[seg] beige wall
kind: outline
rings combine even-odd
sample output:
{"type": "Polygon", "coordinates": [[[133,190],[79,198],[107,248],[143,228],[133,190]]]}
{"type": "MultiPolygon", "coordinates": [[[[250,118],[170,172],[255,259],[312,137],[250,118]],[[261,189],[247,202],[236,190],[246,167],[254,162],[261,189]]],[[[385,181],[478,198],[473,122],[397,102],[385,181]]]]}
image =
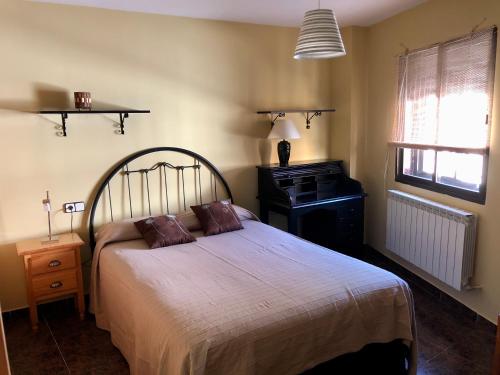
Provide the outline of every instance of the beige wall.
{"type": "MultiPolygon", "coordinates": [[[[0,300],[5,311],[26,305],[21,259],[16,256],[15,240],[46,234],[46,217],[42,211],[41,200],[46,189],[50,189],[54,208],[59,209],[64,201],[87,200],[98,180],[112,164],[131,153],[147,147],[160,146],[176,146],[191,149],[205,156],[221,169],[233,190],[236,202],[251,209],[256,210],[256,165],[275,156],[275,145],[263,140],[270,128],[269,123],[254,113],[256,109],[278,107],[330,106],[331,100],[331,70],[329,61],[295,61],[292,57],[298,31],[294,29],[191,19],[32,3],[18,0],[0,2],[0,44],[2,51],[0,62],[0,150],[2,157],[0,180],[0,300]],[[132,115],[126,122],[126,136],[114,135],[113,116],[69,116],[67,138],[57,137],[55,127],[61,118],[28,113],[46,105],[59,105],[71,100],[72,91],[91,91],[94,101],[151,110],[151,115],[132,115]]],[[[292,159],[327,158],[329,151],[329,129],[334,116],[324,115],[315,121],[307,132],[303,118],[298,114],[295,118],[303,139],[293,141],[292,159]]],[[[59,212],[53,216],[56,232],[69,230],[69,216],[59,212]]],[[[78,231],[85,236],[86,224],[76,215],[78,231]]]]}
{"type": "Polygon", "coordinates": [[[358,178],[362,176],[362,163],[364,156],[364,148],[366,113],[365,109],[367,96],[366,43],[369,29],[360,27],[347,27],[341,30],[347,56],[332,60],[332,105],[336,110],[335,123],[331,131],[331,139],[330,154],[332,158],[343,160],[351,177],[358,178]]]}
{"type": "MultiPolygon", "coordinates": [[[[352,137],[359,127],[353,119],[358,115],[364,122],[361,143],[363,147],[359,148],[362,173],[358,174],[368,194],[366,217],[366,241],[375,248],[385,252],[386,189],[395,188],[474,212],[479,215],[479,225],[474,283],[482,288],[473,291],[457,292],[419,270],[414,271],[490,320],[495,321],[500,308],[500,250],[498,235],[500,216],[500,161],[498,145],[500,137],[499,127],[500,73],[500,51],[497,55],[496,94],[494,100],[491,152],[489,168],[486,205],[480,205],[394,182],[394,151],[387,146],[393,124],[397,73],[397,56],[404,51],[402,44],[412,49],[447,40],[470,32],[484,17],[488,18],[482,27],[500,23],[500,2],[496,0],[432,0],[420,6],[365,29],[364,55],[352,55],[350,66],[333,70],[334,86],[336,77],[351,73],[356,65],[363,64],[367,78],[366,97],[356,98],[351,94],[350,108],[356,107],[351,113],[350,127],[344,125],[344,131],[352,137]],[[386,171],[388,180],[384,181],[386,171]]],[[[341,142],[332,138],[332,148],[341,142]]],[[[355,85],[352,81],[349,88],[352,92],[355,85]]],[[[335,98],[335,87],[332,92],[335,98]]],[[[352,150],[349,154],[352,161],[352,150]]]]}
{"type": "Polygon", "coordinates": [[[346,168],[349,171],[350,163],[351,144],[346,140],[350,139],[351,125],[351,113],[352,73],[353,62],[352,49],[352,27],[341,29],[341,32],[346,52],[346,56],[331,60],[332,80],[332,107],[336,109],[335,115],[336,121],[335,125],[331,130],[331,143],[330,156],[335,159],[344,160],[346,168]]]}
{"type": "MultiPolygon", "coordinates": [[[[311,159],[329,156],[346,160],[352,176],[362,180],[367,192],[366,238],[368,243],[383,252],[385,247],[385,189],[394,187],[478,213],[480,220],[474,283],[483,286],[476,291],[457,293],[416,269],[419,274],[492,321],[500,308],[500,251],[496,234],[500,215],[500,192],[498,110],[499,94],[495,98],[487,202],[483,206],[393,182],[393,153],[388,151],[387,142],[393,121],[396,85],[396,56],[402,52],[401,43],[413,49],[467,33],[486,16],[488,25],[500,22],[500,2],[493,0],[431,0],[425,4],[368,28],[350,27],[343,30],[348,56],[330,61],[295,61],[291,58],[297,33],[296,29],[218,22],[4,0],[0,6],[0,43],[2,50],[0,77],[0,149],[3,159],[0,180],[0,299],[6,310],[25,306],[22,264],[15,252],[15,240],[45,234],[46,224],[40,201],[46,189],[50,189],[56,209],[65,201],[87,200],[97,181],[112,163],[137,150],[151,146],[172,145],[192,149],[204,155],[222,169],[234,192],[237,202],[256,211],[255,165],[275,155],[274,146],[264,139],[269,129],[265,120],[254,114],[255,109],[277,107],[334,106],[338,112],[315,120],[307,132],[300,116],[294,117],[304,138],[292,142],[292,159],[311,159]],[[27,113],[44,105],[59,104],[69,99],[73,90],[89,90],[96,101],[153,110],[150,115],[130,115],[125,137],[113,134],[113,121],[107,116],[69,118],[68,138],[55,137],[58,118],[27,113]]],[[[54,218],[58,232],[69,228],[69,217],[57,212],[54,218]]],[[[76,222],[80,233],[85,234],[86,222],[76,222]]],[[[497,72],[497,93],[500,76],[497,72]]]]}

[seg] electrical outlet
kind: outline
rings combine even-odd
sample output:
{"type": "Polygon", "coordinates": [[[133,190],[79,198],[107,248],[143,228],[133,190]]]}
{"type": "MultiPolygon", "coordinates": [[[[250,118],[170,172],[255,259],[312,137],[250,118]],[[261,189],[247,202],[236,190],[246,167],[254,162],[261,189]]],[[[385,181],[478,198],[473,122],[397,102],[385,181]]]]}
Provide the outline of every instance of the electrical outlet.
{"type": "Polygon", "coordinates": [[[78,212],[83,212],[85,208],[85,203],[82,201],[78,202],[75,202],[75,211],[78,212]]]}
{"type": "Polygon", "coordinates": [[[72,202],[64,203],[63,205],[63,209],[65,213],[80,212],[84,211],[85,207],[85,203],[82,201],[78,202],[72,202]]]}

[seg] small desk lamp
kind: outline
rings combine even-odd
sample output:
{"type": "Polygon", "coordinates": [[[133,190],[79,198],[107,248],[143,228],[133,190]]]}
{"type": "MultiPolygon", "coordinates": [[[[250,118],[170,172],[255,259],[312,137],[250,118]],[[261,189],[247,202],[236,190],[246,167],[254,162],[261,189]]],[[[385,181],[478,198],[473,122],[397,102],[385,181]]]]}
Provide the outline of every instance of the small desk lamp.
{"type": "Polygon", "coordinates": [[[50,214],[51,212],[51,207],[50,202],[49,191],[46,191],[46,198],[42,200],[43,207],[45,212],[47,212],[48,220],[48,228],[49,230],[48,239],[42,241],[42,244],[46,244],[55,243],[59,241],[58,237],[52,235],[51,220],[50,214]]]}
{"type": "Polygon", "coordinates": [[[290,143],[285,140],[288,139],[299,139],[300,135],[294,124],[291,120],[283,119],[279,119],[275,121],[271,131],[268,136],[268,139],[283,139],[278,143],[277,148],[280,166],[287,166],[289,159],[290,155],[291,147],[290,143]]]}

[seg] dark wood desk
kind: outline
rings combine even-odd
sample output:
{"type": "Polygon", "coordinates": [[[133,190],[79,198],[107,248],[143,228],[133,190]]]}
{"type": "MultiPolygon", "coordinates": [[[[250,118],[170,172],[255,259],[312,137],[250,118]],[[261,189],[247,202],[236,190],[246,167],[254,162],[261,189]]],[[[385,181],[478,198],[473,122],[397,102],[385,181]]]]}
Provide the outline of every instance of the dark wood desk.
{"type": "Polygon", "coordinates": [[[265,223],[269,223],[269,212],[274,212],[287,216],[288,232],[299,236],[329,248],[341,251],[354,256],[361,250],[363,244],[364,226],[364,202],[365,194],[360,183],[348,177],[344,170],[342,161],[336,160],[318,160],[294,163],[284,167],[275,164],[258,166],[258,198],[260,202],[260,218],[265,223]]]}

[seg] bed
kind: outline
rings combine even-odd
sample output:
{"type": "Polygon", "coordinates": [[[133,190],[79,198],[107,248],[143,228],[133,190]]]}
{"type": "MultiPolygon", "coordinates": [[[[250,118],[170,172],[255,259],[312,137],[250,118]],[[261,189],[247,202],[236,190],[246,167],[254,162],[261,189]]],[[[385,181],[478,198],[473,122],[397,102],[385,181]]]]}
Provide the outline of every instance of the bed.
{"type": "Polygon", "coordinates": [[[321,369],[331,373],[330,363],[355,364],[364,355],[391,368],[391,373],[416,373],[416,350],[412,295],[408,285],[396,276],[379,268],[311,243],[262,223],[249,211],[235,205],[244,229],[208,237],[193,227],[196,242],[150,250],[142,239],[131,234],[130,227],[136,217],[152,214],[152,171],[161,171],[159,181],[165,181],[158,191],[168,190],[166,167],[178,177],[173,185],[181,188],[178,196],[172,199],[172,183],[166,202],[176,202],[181,209],[186,207],[186,198],[200,201],[221,198],[214,195],[225,193],[227,199],[233,200],[228,184],[214,166],[201,156],[190,151],[172,148],[143,150],[118,163],[103,180],[96,193],[90,216],[90,239],[94,250],[91,289],[91,308],[95,315],[98,327],[110,331],[112,340],[126,358],[132,374],[294,374],[321,369]],[[192,164],[177,164],[161,161],[148,168],[130,169],[130,164],[143,156],[159,152],[176,152],[192,159],[192,164]],[[130,216],[127,220],[117,220],[117,209],[112,206],[111,180],[117,176],[129,188],[120,190],[122,207],[129,208],[130,216]],[[136,172],[141,177],[141,213],[134,211],[130,178],[136,172]],[[102,226],[96,232],[96,215],[104,206],[114,211],[112,223],[102,226]],[[193,164],[193,194],[186,193],[187,179],[185,173],[193,164]],[[207,169],[208,184],[201,184],[202,166],[207,169]],[[203,197],[203,186],[210,186],[208,196],[203,197]],[[131,198],[130,205],[123,203],[123,196],[131,198]]]}

